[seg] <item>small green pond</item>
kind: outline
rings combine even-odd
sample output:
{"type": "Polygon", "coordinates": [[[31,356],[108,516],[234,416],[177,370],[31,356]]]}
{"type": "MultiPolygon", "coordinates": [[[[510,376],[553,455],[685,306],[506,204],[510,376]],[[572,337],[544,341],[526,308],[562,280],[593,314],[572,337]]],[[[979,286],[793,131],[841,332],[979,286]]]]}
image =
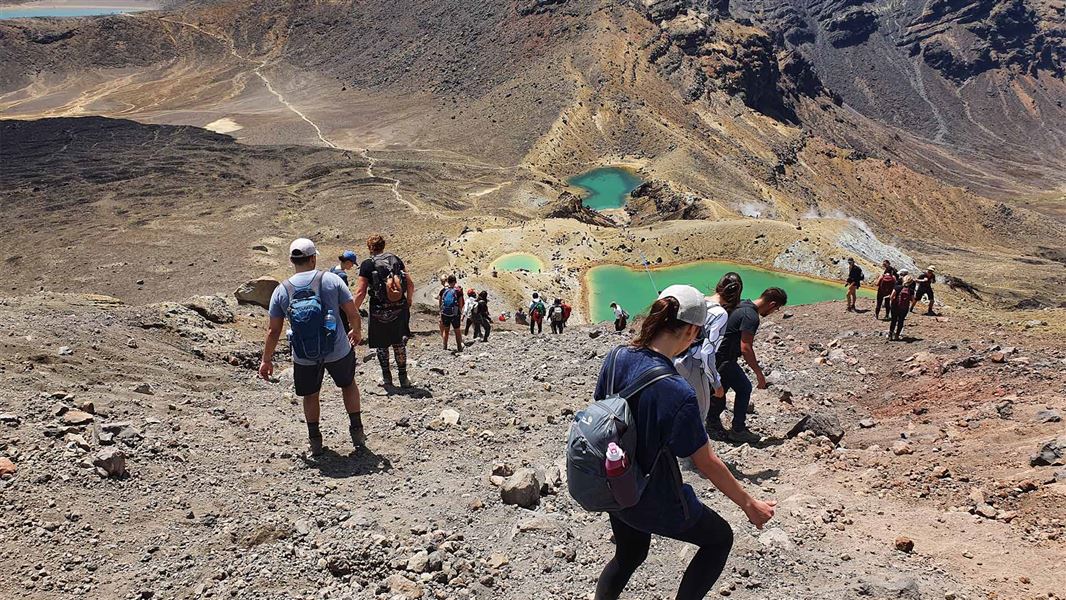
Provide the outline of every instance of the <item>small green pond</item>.
{"type": "Polygon", "coordinates": [[[610,167],[596,169],[577,176],[569,180],[570,184],[583,188],[589,192],[583,199],[584,205],[595,210],[615,209],[624,206],[629,194],[643,182],[628,170],[610,167]]]}
{"type": "Polygon", "coordinates": [[[517,252],[501,256],[494,261],[491,266],[498,271],[515,271],[524,270],[532,272],[540,272],[544,267],[543,262],[537,257],[532,254],[517,252]]]}
{"type": "MultiPolygon", "coordinates": [[[[650,274],[641,267],[633,268],[617,265],[604,265],[591,268],[586,275],[585,282],[592,320],[596,322],[614,320],[614,315],[609,303],[617,302],[631,314],[636,315],[645,311],[657,297],[658,291],[672,284],[685,284],[692,285],[710,295],[721,276],[727,272],[734,271],[740,274],[744,284],[743,298],[754,299],[767,287],[781,287],[789,296],[789,305],[808,304],[844,298],[845,290],[843,283],[837,284],[797,275],[792,275],[751,266],[719,261],[701,261],[676,266],[650,270],[650,274]]],[[[860,290],[861,296],[873,296],[869,290],[860,290]]]]}

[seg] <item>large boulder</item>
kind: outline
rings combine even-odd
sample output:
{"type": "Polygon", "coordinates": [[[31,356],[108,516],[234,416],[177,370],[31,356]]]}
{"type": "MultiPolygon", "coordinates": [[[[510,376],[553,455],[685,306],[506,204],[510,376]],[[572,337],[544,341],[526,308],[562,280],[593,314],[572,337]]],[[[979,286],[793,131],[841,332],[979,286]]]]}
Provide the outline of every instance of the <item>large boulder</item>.
{"type": "Polygon", "coordinates": [[[235,290],[234,295],[239,304],[252,304],[265,308],[269,308],[270,299],[275,289],[281,283],[273,278],[266,277],[262,277],[244,283],[235,290]]]}
{"type": "Polygon", "coordinates": [[[787,437],[794,437],[803,431],[810,431],[816,435],[824,436],[828,438],[835,444],[839,444],[843,437],[845,432],[838,419],[835,415],[820,413],[816,413],[803,416],[787,433],[787,437]]]}
{"type": "Polygon", "coordinates": [[[533,508],[538,504],[541,494],[541,483],[538,479],[536,471],[529,468],[518,469],[516,473],[504,480],[501,486],[501,498],[504,504],[516,505],[526,508],[533,508]]]}
{"type": "MultiPolygon", "coordinates": [[[[209,321],[220,324],[227,323],[232,323],[235,319],[235,315],[223,297],[219,295],[211,295],[207,296],[195,296],[186,300],[182,304],[186,307],[196,312],[209,321]]],[[[269,293],[266,297],[269,304],[269,293]]]]}

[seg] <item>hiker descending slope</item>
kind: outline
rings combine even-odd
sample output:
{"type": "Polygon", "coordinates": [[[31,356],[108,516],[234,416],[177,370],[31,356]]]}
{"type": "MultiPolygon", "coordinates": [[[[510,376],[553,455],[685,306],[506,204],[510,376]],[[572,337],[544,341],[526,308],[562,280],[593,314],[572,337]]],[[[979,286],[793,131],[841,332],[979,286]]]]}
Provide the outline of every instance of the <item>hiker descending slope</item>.
{"type": "Polygon", "coordinates": [[[884,260],[883,265],[884,271],[876,282],[877,291],[876,294],[875,319],[880,319],[880,313],[883,306],[886,314],[886,320],[891,320],[892,314],[892,304],[890,301],[890,297],[896,285],[897,281],[896,271],[888,260],[884,260]]]}
{"type": "Polygon", "coordinates": [[[534,292],[529,307],[529,316],[530,334],[542,333],[543,327],[543,321],[547,313],[547,309],[545,304],[539,293],[534,292]]]}
{"type": "Polygon", "coordinates": [[[569,313],[563,303],[562,299],[556,298],[551,306],[548,310],[548,317],[553,334],[561,334],[564,330],[566,321],[569,316],[569,313]]]}
{"type": "Polygon", "coordinates": [[[483,334],[482,342],[487,342],[492,329],[492,319],[489,307],[488,292],[483,290],[477,295],[476,305],[473,316],[477,319],[476,332],[479,327],[483,334]]]}
{"type": "MultiPolygon", "coordinates": [[[[674,361],[678,371],[695,390],[700,410],[701,423],[706,421],[713,397],[724,403],[725,393],[717,367],[715,356],[721,344],[728,319],[728,313],[735,309],[740,302],[743,286],[741,276],[734,272],[725,273],[716,286],[714,295],[706,298],[707,318],[696,340],[689,349],[674,361]]],[[[717,429],[721,430],[720,422],[717,429]]]]}
{"type": "Polygon", "coordinates": [[[438,302],[440,313],[441,330],[444,350],[448,350],[449,334],[452,329],[455,333],[457,352],[463,352],[463,345],[461,327],[462,314],[464,307],[463,289],[458,286],[456,275],[449,275],[446,280],[445,286],[441,290],[438,296],[438,302]]]}
{"type": "Polygon", "coordinates": [[[400,386],[406,388],[411,386],[407,371],[406,345],[410,335],[410,310],[414,295],[413,279],[407,271],[402,260],[394,254],[385,252],[385,239],[379,235],[369,237],[367,244],[371,257],[363,261],[360,267],[355,302],[358,308],[369,294],[370,306],[368,325],[368,343],[376,352],[382,371],[383,385],[390,388],[393,383],[389,361],[389,349],[394,350],[400,386]]]}
{"type": "Polygon", "coordinates": [[[595,592],[596,600],[618,599],[632,575],[648,556],[652,534],[691,543],[698,547],[681,579],[676,598],[684,600],[703,599],[721,575],[733,543],[732,527],[717,513],[700,502],[691,486],[683,483],[677,458],[690,458],[698,471],[744,511],[749,520],[760,528],[774,516],[775,503],[756,500],[745,491],[714,452],[703,427],[694,390],[675,372],[672,359],[688,349],[706,321],[706,302],[702,293],[689,286],[673,285],[662,292],[630,346],[613,349],[603,364],[594,397],[599,401],[575,416],[567,451],[568,486],[576,501],[588,510],[607,511],[614,536],[615,554],[600,573],[595,592]],[[624,434],[616,428],[620,418],[608,406],[623,411],[624,434]]]}
{"type": "Polygon", "coordinates": [[[467,296],[464,302],[463,313],[463,317],[465,321],[465,328],[464,335],[470,336],[472,326],[474,339],[478,338],[481,334],[479,321],[475,318],[474,312],[477,307],[478,293],[471,287],[467,292],[467,296]]]}
{"type": "Polygon", "coordinates": [[[917,277],[916,281],[917,285],[916,294],[912,301],[911,310],[913,311],[917,304],[927,297],[929,302],[927,310],[924,314],[928,316],[935,316],[934,307],[934,294],[932,284],[936,282],[933,266],[928,266],[926,271],[917,277]]]}
{"type": "MultiPolygon", "coordinates": [[[[331,268],[329,272],[334,274],[341,278],[346,287],[350,287],[347,271],[353,268],[357,260],[357,256],[353,250],[345,250],[338,258],[338,264],[331,268]]],[[[352,329],[346,314],[342,310],[340,316],[346,333],[352,329]]]]}
{"type": "Polygon", "coordinates": [[[889,341],[900,340],[905,320],[910,311],[913,299],[915,295],[916,282],[907,270],[900,270],[899,274],[901,278],[897,283],[889,299],[889,303],[892,308],[888,338],[889,341]]]}
{"type": "Polygon", "coordinates": [[[769,315],[787,304],[787,295],[781,288],[772,287],[765,290],[756,301],[744,300],[730,313],[721,344],[716,354],[717,369],[720,375],[723,388],[734,391],[735,395],[731,430],[725,432],[721,422],[721,415],[725,408],[725,398],[713,398],[707,420],[708,429],[727,436],[730,440],[742,443],[752,443],[759,440],[759,436],[747,429],[746,420],[752,389],[751,383],[738,361],[742,356],[756,376],[758,389],[766,389],[768,385],[755,353],[753,343],[761,318],[769,315]]]}
{"type": "Polygon", "coordinates": [[[303,398],[303,410],[308,432],[310,455],[317,456],[323,453],[323,438],[319,427],[320,413],[320,390],[324,375],[327,371],[342,394],[344,405],[349,417],[349,432],[354,446],[361,447],[366,439],[362,425],[359,388],[354,380],[356,360],[353,348],[361,342],[360,316],[349,289],[338,276],[316,269],[317,250],[310,239],[300,238],[291,243],[290,258],[295,274],[275,288],[269,304],[269,322],[259,375],[267,380],[273,373],[272,358],[286,318],[290,323],[289,342],[292,351],[295,394],[303,398]],[[337,314],[347,314],[353,326],[347,337],[339,332],[337,314]]]}

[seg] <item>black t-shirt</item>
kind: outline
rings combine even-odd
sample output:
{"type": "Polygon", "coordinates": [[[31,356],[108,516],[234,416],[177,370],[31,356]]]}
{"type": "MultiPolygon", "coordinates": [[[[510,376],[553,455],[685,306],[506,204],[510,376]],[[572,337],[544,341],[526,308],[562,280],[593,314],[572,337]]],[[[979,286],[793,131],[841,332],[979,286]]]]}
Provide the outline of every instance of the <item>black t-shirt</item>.
{"type": "Polygon", "coordinates": [[[847,280],[847,284],[860,284],[863,278],[863,273],[861,268],[857,265],[853,265],[850,267],[849,274],[847,280]]]}
{"type": "Polygon", "coordinates": [[[741,356],[741,336],[743,332],[749,332],[753,335],[757,332],[761,318],[754,303],[749,300],[744,300],[729,314],[721,345],[716,354],[716,363],[720,364],[735,361],[741,356]]]}

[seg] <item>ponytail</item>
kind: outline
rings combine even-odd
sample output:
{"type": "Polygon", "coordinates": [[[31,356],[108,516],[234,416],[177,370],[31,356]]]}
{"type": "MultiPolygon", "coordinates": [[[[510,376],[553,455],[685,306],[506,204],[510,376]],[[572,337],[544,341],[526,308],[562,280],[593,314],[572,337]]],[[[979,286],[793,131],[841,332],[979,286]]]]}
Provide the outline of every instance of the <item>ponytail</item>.
{"type": "Polygon", "coordinates": [[[678,300],[671,296],[656,300],[651,307],[648,315],[642,323],[640,331],[630,344],[633,348],[647,347],[655,337],[664,332],[676,332],[689,326],[689,324],[678,319],[678,314],[680,307],[678,300]]]}
{"type": "Polygon", "coordinates": [[[719,281],[715,290],[721,301],[721,306],[727,310],[727,312],[731,312],[736,308],[740,301],[743,288],[743,283],[739,274],[735,272],[726,272],[719,281]]]}

